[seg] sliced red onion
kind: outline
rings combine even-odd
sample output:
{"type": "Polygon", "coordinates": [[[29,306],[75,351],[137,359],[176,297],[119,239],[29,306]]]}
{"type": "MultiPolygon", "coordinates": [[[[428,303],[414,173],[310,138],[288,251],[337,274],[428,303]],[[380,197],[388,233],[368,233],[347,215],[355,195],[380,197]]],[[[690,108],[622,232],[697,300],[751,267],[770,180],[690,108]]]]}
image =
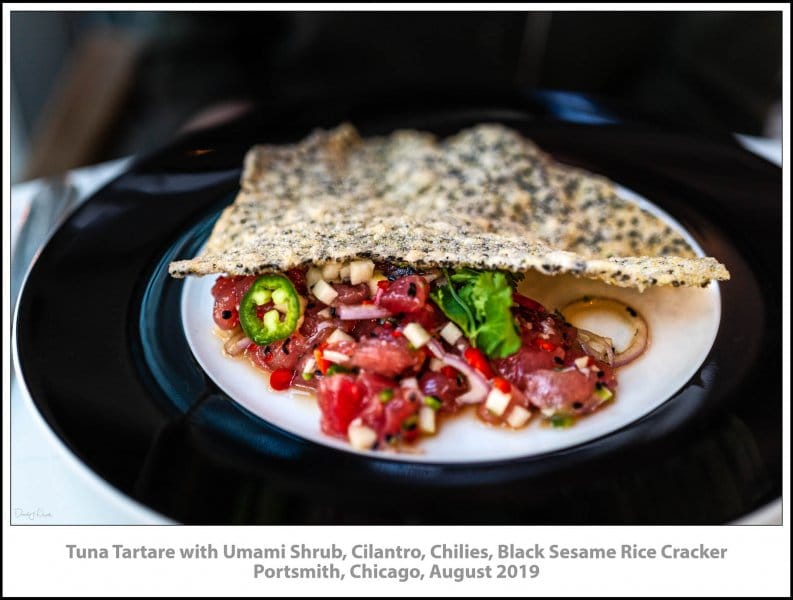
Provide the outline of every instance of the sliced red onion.
{"type": "Polygon", "coordinates": [[[336,308],[337,317],[342,320],[364,320],[382,318],[392,315],[388,310],[375,304],[363,304],[361,305],[341,305],[336,308]]]}
{"type": "Polygon", "coordinates": [[[572,302],[562,309],[563,314],[568,314],[571,309],[580,311],[604,309],[613,312],[634,328],[634,334],[628,347],[616,354],[610,343],[604,342],[609,339],[582,329],[579,330],[579,340],[587,353],[616,367],[624,366],[639,357],[646,350],[649,340],[649,331],[645,319],[635,310],[622,302],[611,298],[590,297],[572,302]],[[612,361],[608,361],[600,357],[605,354],[612,361]],[[608,349],[603,349],[604,344],[608,349]]]}
{"type": "Polygon", "coordinates": [[[435,339],[431,339],[426,345],[432,354],[439,360],[443,360],[446,355],[446,353],[440,343],[435,339]]]}
{"type": "Polygon", "coordinates": [[[581,345],[586,354],[609,365],[614,365],[615,353],[611,339],[593,333],[593,332],[583,329],[578,329],[578,333],[577,340],[581,345]]]}
{"type": "Polygon", "coordinates": [[[645,320],[639,313],[635,313],[637,317],[633,318],[633,323],[636,328],[634,335],[628,347],[615,356],[614,367],[620,367],[631,362],[643,354],[647,347],[649,342],[649,334],[647,325],[645,320]]]}
{"type": "Polygon", "coordinates": [[[434,339],[427,343],[427,347],[434,356],[444,362],[445,364],[454,368],[461,372],[468,379],[470,390],[457,398],[456,402],[460,404],[477,404],[483,402],[487,397],[491,389],[491,385],[483,375],[474,369],[462,358],[453,354],[445,352],[440,344],[437,340],[434,339]]]}
{"type": "Polygon", "coordinates": [[[471,345],[467,338],[463,334],[454,346],[456,350],[462,354],[466,353],[465,352],[471,345]]]}
{"type": "Polygon", "coordinates": [[[231,336],[224,344],[224,349],[230,356],[237,356],[243,353],[253,342],[245,335],[243,331],[241,331],[231,336]]]}
{"type": "Polygon", "coordinates": [[[335,323],[331,321],[321,321],[317,326],[316,331],[308,338],[306,346],[310,346],[313,345],[315,341],[319,338],[320,334],[326,329],[336,327],[335,323]]]}

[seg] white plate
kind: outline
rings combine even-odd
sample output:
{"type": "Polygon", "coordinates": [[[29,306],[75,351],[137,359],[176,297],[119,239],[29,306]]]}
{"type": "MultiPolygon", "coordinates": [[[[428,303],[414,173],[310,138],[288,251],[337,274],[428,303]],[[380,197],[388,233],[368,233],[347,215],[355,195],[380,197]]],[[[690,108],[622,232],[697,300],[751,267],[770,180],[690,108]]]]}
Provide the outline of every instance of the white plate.
{"type": "MultiPolygon", "coordinates": [[[[717,334],[721,312],[719,287],[714,281],[706,288],[655,288],[640,292],[567,276],[547,276],[531,272],[522,283],[519,290],[553,310],[585,295],[610,297],[623,301],[641,313],[648,322],[651,339],[649,348],[640,359],[618,370],[617,400],[595,414],[581,419],[572,428],[558,429],[540,426],[538,417],[526,428],[516,431],[491,427],[466,413],[443,421],[437,435],[423,439],[416,447],[417,453],[377,452],[378,458],[420,462],[465,463],[519,458],[562,449],[606,435],[629,424],[652,411],[675,394],[697,371],[710,350],[717,334]]],[[[325,435],[320,430],[320,413],[315,399],[302,393],[269,391],[267,375],[243,360],[226,357],[212,319],[213,299],[210,290],[216,278],[189,278],[185,284],[182,299],[182,317],[190,347],[199,363],[220,388],[241,405],[263,419],[287,431],[315,442],[350,452],[360,453],[342,441],[325,435]]],[[[683,236],[699,255],[705,254],[680,224],[647,200],[624,188],[618,191],[666,221],[683,236]]],[[[595,332],[618,337],[618,332],[604,330],[595,332]]]]}

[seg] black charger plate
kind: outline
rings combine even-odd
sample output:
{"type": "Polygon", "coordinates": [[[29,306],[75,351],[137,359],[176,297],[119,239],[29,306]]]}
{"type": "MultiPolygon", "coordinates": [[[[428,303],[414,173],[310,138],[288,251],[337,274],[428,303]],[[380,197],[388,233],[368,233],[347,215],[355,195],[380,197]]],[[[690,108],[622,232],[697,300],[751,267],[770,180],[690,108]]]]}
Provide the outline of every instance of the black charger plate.
{"type": "Polygon", "coordinates": [[[388,116],[350,115],[364,134],[383,134],[397,127],[417,127],[445,135],[477,122],[498,121],[522,131],[561,160],[608,176],[660,205],[687,228],[706,251],[728,265],[733,280],[722,284],[723,316],[714,348],[696,375],[676,395],[644,418],[607,436],[572,448],[525,459],[466,465],[415,464],[355,455],[306,441],[250,415],[219,390],[191,356],[182,327],[179,303],[183,283],[166,276],[169,260],[189,257],[205,240],[215,216],[234,197],[244,153],[253,143],[297,141],[315,126],[332,126],[338,121],[328,114],[320,123],[310,112],[256,116],[184,139],[138,163],[82,205],[51,238],[29,274],[17,311],[17,341],[22,375],[38,409],[55,432],[80,459],[117,489],[161,513],[184,523],[399,524],[685,524],[724,523],[741,516],[780,496],[782,455],[781,394],[781,170],[741,149],[732,140],[697,137],[630,124],[580,125],[508,108],[396,112],[388,116]]]}

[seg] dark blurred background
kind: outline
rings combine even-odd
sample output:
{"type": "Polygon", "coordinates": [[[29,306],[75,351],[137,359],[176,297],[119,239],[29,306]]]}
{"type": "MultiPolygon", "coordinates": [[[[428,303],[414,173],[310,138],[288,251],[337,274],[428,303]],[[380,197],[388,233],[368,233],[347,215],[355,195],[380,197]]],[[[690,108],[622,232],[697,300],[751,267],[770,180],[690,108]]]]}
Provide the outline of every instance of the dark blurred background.
{"type": "Polygon", "coordinates": [[[588,100],[607,109],[597,111],[660,126],[714,134],[737,132],[761,136],[781,136],[782,13],[776,12],[653,12],[343,13],[335,12],[183,13],[137,12],[13,12],[11,16],[12,176],[15,182],[153,149],[182,132],[231,118],[254,106],[273,111],[297,105],[341,115],[357,106],[395,105],[404,102],[491,104],[516,96],[550,99],[586,120],[588,100]]]}

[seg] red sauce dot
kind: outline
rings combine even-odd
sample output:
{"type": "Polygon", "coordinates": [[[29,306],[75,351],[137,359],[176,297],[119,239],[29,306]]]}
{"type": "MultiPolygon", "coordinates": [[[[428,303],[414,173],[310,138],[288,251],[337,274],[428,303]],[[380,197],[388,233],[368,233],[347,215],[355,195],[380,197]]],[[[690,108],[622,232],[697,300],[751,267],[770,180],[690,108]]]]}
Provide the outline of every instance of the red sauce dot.
{"type": "Polygon", "coordinates": [[[270,387],[276,391],[282,391],[289,388],[294,373],[289,369],[284,368],[282,369],[278,369],[272,372],[270,376],[270,387]]]}

